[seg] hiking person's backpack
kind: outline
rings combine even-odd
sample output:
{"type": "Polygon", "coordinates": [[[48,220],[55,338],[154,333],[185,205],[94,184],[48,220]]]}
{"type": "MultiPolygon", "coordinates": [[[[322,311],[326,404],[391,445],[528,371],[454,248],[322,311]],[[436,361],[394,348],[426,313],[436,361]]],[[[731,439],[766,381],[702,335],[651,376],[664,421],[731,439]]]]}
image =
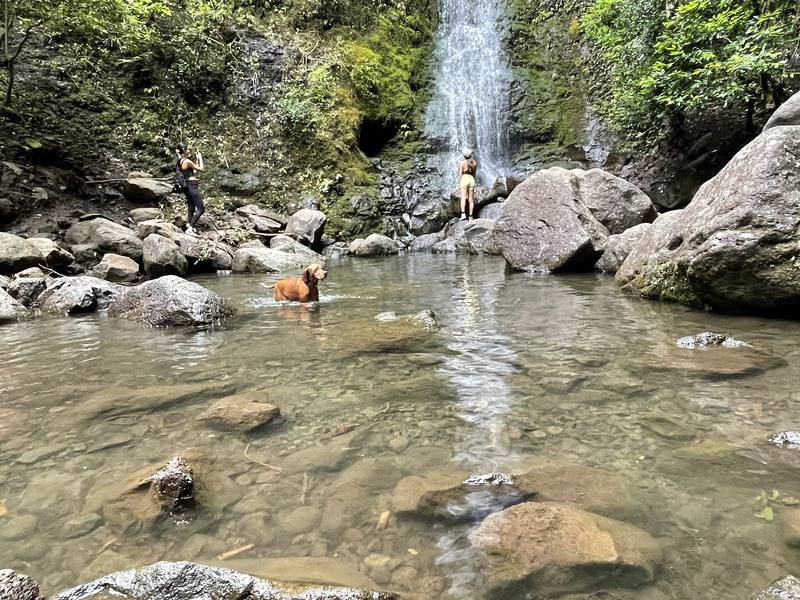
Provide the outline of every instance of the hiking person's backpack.
{"type": "Polygon", "coordinates": [[[188,179],[182,171],[180,167],[181,165],[182,159],[179,158],[176,164],[175,175],[173,183],[172,193],[184,193],[188,188],[188,179]]]}

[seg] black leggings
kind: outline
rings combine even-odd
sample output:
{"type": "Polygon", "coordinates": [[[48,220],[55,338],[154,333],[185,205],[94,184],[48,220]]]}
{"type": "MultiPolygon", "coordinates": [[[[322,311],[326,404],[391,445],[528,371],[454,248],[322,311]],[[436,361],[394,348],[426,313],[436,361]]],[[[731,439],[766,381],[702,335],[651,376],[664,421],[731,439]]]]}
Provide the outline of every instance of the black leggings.
{"type": "Polygon", "coordinates": [[[188,215],[187,219],[190,226],[194,227],[199,219],[205,211],[203,199],[199,191],[199,185],[197,181],[189,181],[188,186],[185,193],[186,195],[188,211],[188,215]]]}

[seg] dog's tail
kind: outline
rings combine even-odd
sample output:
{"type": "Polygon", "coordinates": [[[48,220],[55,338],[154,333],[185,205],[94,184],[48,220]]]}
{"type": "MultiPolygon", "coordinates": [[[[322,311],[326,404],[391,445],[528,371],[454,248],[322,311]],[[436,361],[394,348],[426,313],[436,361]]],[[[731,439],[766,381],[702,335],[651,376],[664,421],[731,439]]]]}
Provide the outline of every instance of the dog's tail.
{"type": "Polygon", "coordinates": [[[267,289],[274,289],[276,284],[268,285],[262,282],[263,283],[260,283],[261,286],[267,289]]]}

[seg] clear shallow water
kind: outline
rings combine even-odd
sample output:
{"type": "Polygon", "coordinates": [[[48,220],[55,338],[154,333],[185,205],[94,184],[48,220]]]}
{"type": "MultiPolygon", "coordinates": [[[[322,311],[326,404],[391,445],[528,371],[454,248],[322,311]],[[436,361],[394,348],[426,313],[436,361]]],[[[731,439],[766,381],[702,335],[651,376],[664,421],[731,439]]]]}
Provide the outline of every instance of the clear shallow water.
{"type": "Polygon", "coordinates": [[[785,573],[800,574],[800,554],[782,543],[779,523],[755,518],[761,489],[800,497],[800,457],[763,443],[771,432],[799,428],[796,406],[800,399],[800,323],[709,314],[640,300],[622,294],[609,279],[590,276],[535,277],[505,273],[502,259],[416,255],[396,258],[332,263],[319,308],[275,304],[258,284],[275,280],[268,276],[209,277],[200,281],[235,302],[240,314],[219,331],[151,330],[98,315],[69,319],[47,319],[0,327],[0,514],[0,564],[35,575],[49,593],[116,569],[167,559],[210,561],[227,550],[254,544],[229,565],[254,570],[271,558],[309,556],[336,559],[337,572],[368,573],[363,560],[374,553],[392,557],[391,578],[380,587],[418,592],[429,598],[481,598],[486,594],[465,535],[470,527],[432,526],[393,516],[385,529],[375,529],[381,513],[391,508],[392,489],[403,476],[436,470],[521,471],[532,461],[596,466],[628,478],[638,500],[633,523],[655,535],[666,554],[655,584],[637,591],[615,590],[605,597],[643,600],[744,598],[785,573]],[[207,478],[203,508],[188,523],[142,522],[102,498],[139,468],[191,449],[203,456],[197,479],[207,478]],[[782,366],[740,377],[718,372],[724,365],[675,353],[675,339],[706,330],[726,332],[786,360],[782,366]],[[258,394],[281,408],[284,420],[252,434],[222,433],[194,419],[211,400],[233,393],[258,394]],[[435,333],[378,322],[373,317],[384,311],[410,313],[433,309],[443,326],[435,333]],[[408,449],[396,452],[397,437],[408,439],[408,449]]]}

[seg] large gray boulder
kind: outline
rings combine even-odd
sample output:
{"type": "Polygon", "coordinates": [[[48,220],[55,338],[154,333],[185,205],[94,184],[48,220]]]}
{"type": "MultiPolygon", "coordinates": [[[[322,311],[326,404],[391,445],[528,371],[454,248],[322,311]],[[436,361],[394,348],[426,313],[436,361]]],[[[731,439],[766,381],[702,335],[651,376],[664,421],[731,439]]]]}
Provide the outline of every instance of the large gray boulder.
{"type": "Polygon", "coordinates": [[[134,232],[127,228],[104,218],[95,218],[89,220],[77,222],[68,229],[65,235],[65,242],[72,246],[79,246],[85,257],[87,249],[94,252],[98,257],[110,252],[131,258],[140,263],[142,259],[142,242],[134,232]]]}
{"type": "Polygon", "coordinates": [[[764,128],[764,132],[774,127],[783,126],[800,126],[800,91],[791,97],[776,110],[771,116],[764,128]]]}
{"type": "Polygon", "coordinates": [[[615,274],[632,250],[633,248],[651,227],[651,223],[641,223],[619,234],[609,236],[603,254],[594,267],[600,271],[609,274],[615,274]]]}
{"type": "Polygon", "coordinates": [[[16,321],[27,316],[28,312],[27,309],[4,290],[0,288],[0,323],[16,321]]]}
{"type": "Polygon", "coordinates": [[[35,303],[35,307],[45,312],[68,314],[86,313],[106,309],[120,292],[121,288],[114,284],[98,278],[89,276],[78,276],[51,280],[44,291],[40,294],[35,303]]]}
{"type": "Polygon", "coordinates": [[[602,253],[609,231],[592,214],[588,207],[582,202],[578,190],[579,178],[576,173],[557,167],[537,172],[517,186],[504,203],[501,214],[495,222],[492,237],[495,247],[504,257],[511,268],[523,271],[564,271],[591,270],[602,253]]]}
{"type": "Polygon", "coordinates": [[[152,277],[160,277],[164,275],[186,275],[188,268],[188,262],[178,245],[172,240],[154,233],[147,236],[143,242],[143,262],[145,271],[152,277]]]}
{"type": "Polygon", "coordinates": [[[139,177],[135,177],[125,180],[124,185],[124,195],[127,200],[137,203],[152,204],[157,204],[168,197],[172,191],[172,184],[161,180],[151,178],[139,177]]]}
{"type": "Polygon", "coordinates": [[[702,186],[692,201],[685,209],[661,215],[635,246],[615,276],[619,284],[646,297],[674,301],[696,306],[709,306],[721,310],[796,315],[800,300],[800,263],[797,259],[800,245],[800,230],[797,225],[800,202],[800,127],[774,127],[761,135],[739,152],[719,174],[702,186]]]}
{"type": "Polygon", "coordinates": [[[273,213],[260,208],[254,205],[246,205],[236,209],[235,214],[245,222],[245,225],[261,233],[278,233],[284,225],[273,217],[273,213]]]}
{"type": "Polygon", "coordinates": [[[43,263],[44,259],[38,248],[29,240],[12,234],[0,232],[0,274],[6,274],[10,275],[28,268],[36,266],[43,263]]]}
{"type": "Polygon", "coordinates": [[[140,222],[136,225],[139,237],[146,239],[149,235],[156,234],[173,241],[187,259],[188,271],[193,272],[205,272],[231,269],[234,251],[232,247],[222,242],[202,237],[188,235],[172,224],[162,220],[154,219],[140,222]]]}
{"type": "Polygon", "coordinates": [[[305,267],[308,263],[307,258],[301,255],[268,248],[263,247],[240,247],[235,253],[231,269],[236,272],[267,273],[295,272],[305,267]]]}
{"type": "Polygon", "coordinates": [[[301,209],[292,215],[287,222],[285,233],[300,241],[304,241],[313,248],[318,248],[324,232],[324,227],[327,219],[325,214],[319,210],[307,209],[301,209]]]}
{"type": "Polygon", "coordinates": [[[111,253],[106,253],[101,260],[92,270],[93,275],[101,279],[113,282],[131,282],[137,279],[139,271],[139,264],[135,261],[127,257],[111,253]]]}
{"type": "Polygon", "coordinates": [[[527,502],[488,516],[469,536],[472,545],[483,553],[479,559],[492,591],[491,598],[524,598],[533,590],[543,597],[621,587],[634,588],[652,582],[662,554],[657,543],[648,533],[629,524],[604,517],[563,504],[547,502],[527,502]]]}
{"type": "Polygon", "coordinates": [[[444,233],[445,237],[441,239],[431,246],[430,250],[435,253],[457,253],[478,255],[487,254],[498,254],[491,236],[495,221],[490,219],[476,219],[469,221],[454,220],[447,228],[444,233]]]}
{"type": "Polygon", "coordinates": [[[71,264],[74,260],[74,256],[69,252],[60,246],[55,241],[45,238],[29,238],[27,241],[38,249],[42,256],[44,264],[55,269],[71,264]]]}
{"type": "Polygon", "coordinates": [[[658,214],[650,198],[636,186],[620,178],[600,169],[592,169],[588,171],[576,170],[571,171],[577,176],[579,198],[589,209],[594,217],[608,229],[610,234],[619,234],[639,224],[652,222],[658,214]]]}
{"type": "Polygon", "coordinates": [[[384,235],[378,234],[370,234],[367,238],[354,240],[350,246],[350,251],[353,256],[366,257],[391,255],[399,253],[399,247],[396,241],[384,235]]]}
{"type": "Polygon", "coordinates": [[[20,303],[26,307],[31,307],[42,292],[46,289],[47,281],[45,274],[36,266],[16,274],[7,287],[7,292],[20,303]]]}
{"type": "Polygon", "coordinates": [[[288,236],[284,235],[277,235],[270,240],[270,248],[276,250],[292,254],[296,254],[306,260],[308,264],[315,263],[324,265],[325,261],[325,257],[319,254],[288,236]]]}
{"type": "Polygon", "coordinates": [[[204,326],[220,321],[233,315],[236,311],[229,303],[213,292],[197,284],[173,275],[168,275],[141,284],[135,287],[125,289],[111,305],[108,312],[109,316],[140,322],[156,327],[171,326],[204,326]]]}
{"type": "MultiPolygon", "coordinates": [[[[301,584],[284,584],[261,579],[229,569],[208,566],[187,562],[160,562],[143,568],[113,573],[92,582],[60,593],[56,600],[104,600],[111,596],[125,600],[188,600],[207,599],[230,600],[238,599],[257,600],[400,600],[396,594],[341,587],[319,587],[301,584]]],[[[321,563],[328,559],[314,559],[321,563]]],[[[284,573],[289,579],[293,573],[284,573]]]]}

